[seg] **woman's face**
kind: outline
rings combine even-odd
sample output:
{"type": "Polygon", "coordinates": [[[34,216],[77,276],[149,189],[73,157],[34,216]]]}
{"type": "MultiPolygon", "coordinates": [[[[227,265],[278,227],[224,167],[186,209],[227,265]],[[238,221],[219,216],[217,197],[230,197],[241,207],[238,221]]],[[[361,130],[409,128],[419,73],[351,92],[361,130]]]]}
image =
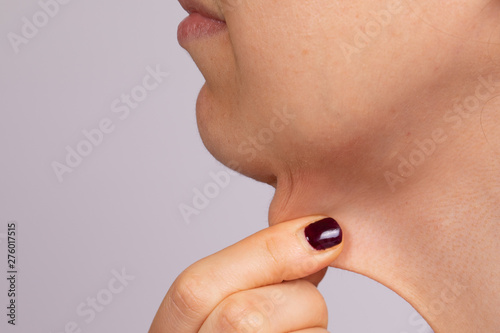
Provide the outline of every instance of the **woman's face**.
{"type": "Polygon", "coordinates": [[[273,184],[280,174],[309,171],[324,167],[352,170],[356,165],[358,177],[379,174],[391,155],[405,144],[408,136],[416,135],[437,116],[433,112],[443,98],[453,100],[454,83],[474,69],[470,64],[481,48],[465,46],[482,38],[486,25],[479,27],[478,15],[488,16],[487,11],[481,11],[489,1],[378,0],[199,0],[227,22],[227,29],[213,36],[189,41],[183,45],[190,53],[206,80],[197,101],[197,116],[200,133],[206,147],[221,162],[253,178],[273,184]]]}

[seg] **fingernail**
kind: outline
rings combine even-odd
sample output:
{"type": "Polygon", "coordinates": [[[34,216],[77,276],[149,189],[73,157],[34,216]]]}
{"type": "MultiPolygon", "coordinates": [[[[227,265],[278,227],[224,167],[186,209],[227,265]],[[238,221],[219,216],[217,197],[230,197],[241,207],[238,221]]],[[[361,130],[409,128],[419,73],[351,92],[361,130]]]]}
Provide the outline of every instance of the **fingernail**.
{"type": "Polygon", "coordinates": [[[312,247],[317,250],[322,250],[330,248],[336,246],[342,242],[342,231],[338,223],[332,218],[325,218],[321,220],[313,223],[309,225],[305,228],[305,236],[307,240],[312,247]]]}

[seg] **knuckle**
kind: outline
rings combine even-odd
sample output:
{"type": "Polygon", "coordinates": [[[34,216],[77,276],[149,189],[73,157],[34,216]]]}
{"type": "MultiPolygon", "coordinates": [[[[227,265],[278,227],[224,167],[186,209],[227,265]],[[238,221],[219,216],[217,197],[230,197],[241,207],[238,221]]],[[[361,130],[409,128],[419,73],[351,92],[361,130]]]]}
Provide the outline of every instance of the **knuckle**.
{"type": "Polygon", "coordinates": [[[256,298],[241,297],[235,296],[230,296],[220,305],[220,309],[218,312],[218,316],[215,322],[216,332],[223,332],[253,333],[262,331],[266,322],[266,319],[263,313],[257,308],[260,301],[256,298]]]}
{"type": "Polygon", "coordinates": [[[328,309],[325,301],[323,297],[321,297],[322,302],[318,303],[319,307],[318,312],[319,323],[318,324],[322,326],[320,327],[327,328],[328,326],[328,309]]]}
{"type": "Polygon", "coordinates": [[[199,276],[187,273],[182,273],[174,283],[170,295],[170,302],[174,308],[184,316],[192,318],[203,313],[207,298],[207,289],[203,284],[203,279],[199,276]]]}
{"type": "Polygon", "coordinates": [[[315,286],[310,282],[303,279],[298,279],[300,280],[289,281],[290,289],[301,289],[307,293],[308,300],[309,304],[313,304],[313,306],[309,309],[311,313],[314,313],[315,324],[320,327],[327,328],[328,324],[328,309],[327,304],[323,296],[316,286],[315,286]]]}
{"type": "Polygon", "coordinates": [[[320,292],[315,286],[308,282],[305,282],[310,286],[311,290],[310,294],[312,299],[314,303],[315,308],[314,312],[318,322],[317,324],[322,327],[327,328],[328,324],[328,309],[327,304],[323,296],[320,292]]]}

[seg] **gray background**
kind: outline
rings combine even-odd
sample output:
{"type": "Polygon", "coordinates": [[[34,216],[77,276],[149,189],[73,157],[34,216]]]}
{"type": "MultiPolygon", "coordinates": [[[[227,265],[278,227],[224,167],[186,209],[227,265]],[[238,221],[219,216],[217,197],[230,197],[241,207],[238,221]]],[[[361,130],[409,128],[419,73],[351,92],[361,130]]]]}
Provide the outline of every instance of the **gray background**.
{"type": "MultiPolygon", "coordinates": [[[[65,333],[65,326],[74,321],[82,332],[146,332],[162,298],[177,275],[195,261],[230,245],[267,226],[267,211],[273,192],[272,188],[239,175],[231,176],[230,181],[188,225],[179,211],[179,204],[192,205],[194,189],[202,189],[212,181],[209,173],[227,170],[206,151],[198,135],[195,118],[195,99],[204,80],[187,53],[177,45],[176,26],[186,15],[176,1],[88,0],[59,5],[59,11],[45,23],[38,1],[1,1],[0,6],[0,109],[2,113],[0,130],[0,332],[65,333]],[[54,161],[64,163],[67,145],[74,149],[85,137],[81,131],[97,128],[101,119],[109,118],[114,127],[81,163],[59,181],[52,167],[54,161]],[[17,326],[7,325],[6,232],[8,221],[17,221],[18,237],[17,326]],[[149,65],[170,75],[123,120],[111,110],[111,102],[141,84],[149,65]],[[32,22],[34,15],[44,26],[16,52],[8,38],[9,33],[22,34],[23,16],[32,22]],[[113,270],[122,271],[135,278],[113,295],[107,285],[113,280],[113,270]],[[107,304],[90,316],[86,302],[97,297],[107,304]],[[87,311],[86,315],[76,312],[79,307],[87,311]]],[[[331,332],[430,332],[410,306],[396,294],[376,282],[349,272],[331,269],[319,288],[329,304],[331,332]]]]}

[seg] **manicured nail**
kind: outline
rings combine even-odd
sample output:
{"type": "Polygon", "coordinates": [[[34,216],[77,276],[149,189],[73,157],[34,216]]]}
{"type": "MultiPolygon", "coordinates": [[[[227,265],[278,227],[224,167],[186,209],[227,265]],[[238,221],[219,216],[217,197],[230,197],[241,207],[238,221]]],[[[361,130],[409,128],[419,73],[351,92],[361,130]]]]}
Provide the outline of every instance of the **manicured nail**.
{"type": "Polygon", "coordinates": [[[332,218],[326,218],[319,221],[313,223],[309,225],[305,229],[305,236],[307,240],[314,249],[318,250],[322,250],[330,248],[336,246],[342,242],[342,231],[338,223],[332,218]]]}

